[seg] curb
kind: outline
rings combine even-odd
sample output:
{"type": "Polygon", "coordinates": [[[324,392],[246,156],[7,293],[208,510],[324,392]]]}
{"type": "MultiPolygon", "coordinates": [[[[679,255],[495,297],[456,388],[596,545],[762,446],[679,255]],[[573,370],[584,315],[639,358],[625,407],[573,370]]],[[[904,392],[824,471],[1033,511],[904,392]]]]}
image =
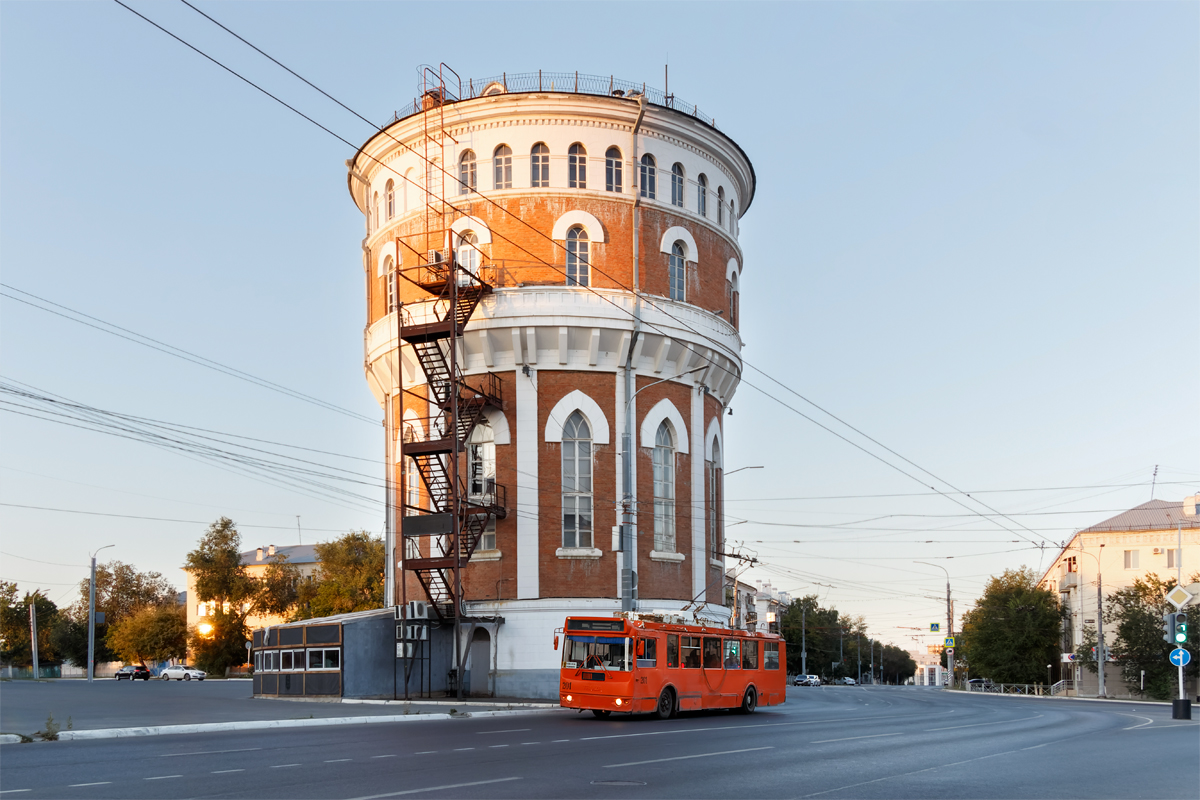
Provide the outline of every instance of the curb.
{"type": "Polygon", "coordinates": [[[409,701],[401,700],[367,699],[344,698],[339,701],[344,704],[393,705],[442,706],[460,707],[481,706],[486,707],[490,706],[502,709],[553,709],[560,708],[559,703],[539,702],[534,701],[524,702],[493,702],[465,699],[463,701],[414,699],[409,701]]]}
{"type": "Polygon", "coordinates": [[[14,734],[0,734],[0,744],[21,743],[21,737],[14,734]]]}
{"type": "MultiPolygon", "coordinates": [[[[378,724],[510,716],[545,712],[539,709],[524,710],[497,710],[459,713],[415,714],[275,720],[265,720],[140,727],[63,731],[59,733],[59,741],[70,741],[218,732],[363,724],[378,724]]],[[[19,743],[21,737],[14,735],[3,735],[0,743],[19,743]]]]}
{"type": "Polygon", "coordinates": [[[1014,694],[1005,694],[986,692],[961,693],[965,696],[981,696],[1041,700],[1066,700],[1080,702],[1115,704],[1149,705],[1167,707],[1171,707],[1171,701],[1145,700],[1118,699],[1070,696],[1046,696],[1014,694]]]}

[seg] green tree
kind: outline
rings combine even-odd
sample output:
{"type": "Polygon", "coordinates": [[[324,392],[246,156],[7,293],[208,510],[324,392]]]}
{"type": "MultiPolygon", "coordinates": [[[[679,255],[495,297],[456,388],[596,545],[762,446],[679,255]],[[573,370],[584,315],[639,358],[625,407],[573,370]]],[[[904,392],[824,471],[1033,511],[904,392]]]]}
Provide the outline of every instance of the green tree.
{"type": "Polygon", "coordinates": [[[1036,683],[1045,681],[1045,665],[1059,660],[1061,630],[1063,615],[1056,596],[1053,592],[1038,587],[1038,576],[1030,567],[1023,567],[1017,570],[1007,570],[1000,576],[991,578],[975,607],[964,615],[962,637],[958,645],[973,674],[1003,683],[1036,683]]]}
{"type": "Polygon", "coordinates": [[[27,593],[19,600],[17,584],[13,582],[0,582],[0,638],[4,639],[0,650],[0,659],[19,665],[32,665],[32,656],[30,622],[30,605],[36,606],[39,665],[53,664],[60,661],[51,641],[51,632],[55,626],[59,613],[57,606],[38,591],[27,593]]]}
{"type": "Polygon", "coordinates": [[[884,645],[882,655],[882,680],[887,683],[900,684],[915,674],[917,665],[915,661],[907,650],[893,645],[884,645]]]}
{"type": "MultiPolygon", "coordinates": [[[[128,616],[147,606],[174,605],[178,601],[175,587],[158,572],[139,572],[131,565],[116,560],[96,565],[96,595],[95,610],[105,614],[104,631],[98,627],[97,638],[106,631],[107,626],[115,625],[128,616]]],[[[90,578],[80,581],[79,597],[71,608],[71,616],[86,623],[89,600],[90,578]]]]}
{"type": "Polygon", "coordinates": [[[186,609],[175,605],[147,606],[130,615],[111,627],[108,636],[109,646],[126,662],[164,661],[174,657],[182,657],[186,654],[187,640],[186,609]]]}
{"type": "Polygon", "coordinates": [[[364,531],[349,533],[331,542],[319,544],[314,547],[320,566],[314,581],[300,583],[295,619],[305,619],[379,608],[384,606],[384,572],[386,555],[383,540],[364,531]]]}
{"type": "MultiPolygon", "coordinates": [[[[88,651],[88,628],[85,620],[77,619],[67,610],[60,611],[50,632],[50,643],[60,658],[77,666],[86,666],[88,651]]],[[[104,656],[102,660],[112,660],[109,652],[102,641],[97,641],[96,646],[97,656],[104,656]]]]}

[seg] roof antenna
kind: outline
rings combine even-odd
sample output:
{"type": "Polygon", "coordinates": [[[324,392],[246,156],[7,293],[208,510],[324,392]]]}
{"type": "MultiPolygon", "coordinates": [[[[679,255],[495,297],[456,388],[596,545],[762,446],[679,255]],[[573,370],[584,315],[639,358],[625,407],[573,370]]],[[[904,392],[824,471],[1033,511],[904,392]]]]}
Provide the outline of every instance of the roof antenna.
{"type": "Polygon", "coordinates": [[[1157,474],[1159,466],[1156,463],[1154,470],[1152,478],[1151,496],[1150,500],[1153,501],[1157,474]]]}

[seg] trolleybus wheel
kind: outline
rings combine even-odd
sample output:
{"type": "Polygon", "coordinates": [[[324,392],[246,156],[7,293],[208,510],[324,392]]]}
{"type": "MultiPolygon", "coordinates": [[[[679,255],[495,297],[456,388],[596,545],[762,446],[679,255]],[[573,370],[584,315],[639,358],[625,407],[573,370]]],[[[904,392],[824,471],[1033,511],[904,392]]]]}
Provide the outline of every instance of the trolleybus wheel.
{"type": "Polygon", "coordinates": [[[609,710],[592,709],[592,714],[596,717],[601,719],[606,718],[610,716],[612,712],[609,710]]]}
{"type": "Polygon", "coordinates": [[[753,714],[757,705],[757,697],[755,689],[751,687],[747,689],[740,708],[740,712],[744,714],[753,714]]]}
{"type": "Polygon", "coordinates": [[[671,718],[675,713],[675,701],[673,692],[669,688],[663,690],[659,697],[656,709],[656,714],[659,719],[665,720],[671,718]]]}

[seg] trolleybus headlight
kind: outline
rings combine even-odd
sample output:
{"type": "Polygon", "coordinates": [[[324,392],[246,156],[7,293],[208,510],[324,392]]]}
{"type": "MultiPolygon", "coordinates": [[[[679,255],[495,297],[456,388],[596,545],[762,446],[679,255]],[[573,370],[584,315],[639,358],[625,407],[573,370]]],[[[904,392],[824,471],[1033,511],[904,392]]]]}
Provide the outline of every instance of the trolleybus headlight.
{"type": "Polygon", "coordinates": [[[618,706],[621,706],[622,704],[622,700],[618,698],[618,699],[615,700],[615,704],[618,706]]]}
{"type": "Polygon", "coordinates": [[[566,696],[566,701],[568,702],[572,702],[573,699],[571,695],[569,694],[567,695],[566,696]]]}

